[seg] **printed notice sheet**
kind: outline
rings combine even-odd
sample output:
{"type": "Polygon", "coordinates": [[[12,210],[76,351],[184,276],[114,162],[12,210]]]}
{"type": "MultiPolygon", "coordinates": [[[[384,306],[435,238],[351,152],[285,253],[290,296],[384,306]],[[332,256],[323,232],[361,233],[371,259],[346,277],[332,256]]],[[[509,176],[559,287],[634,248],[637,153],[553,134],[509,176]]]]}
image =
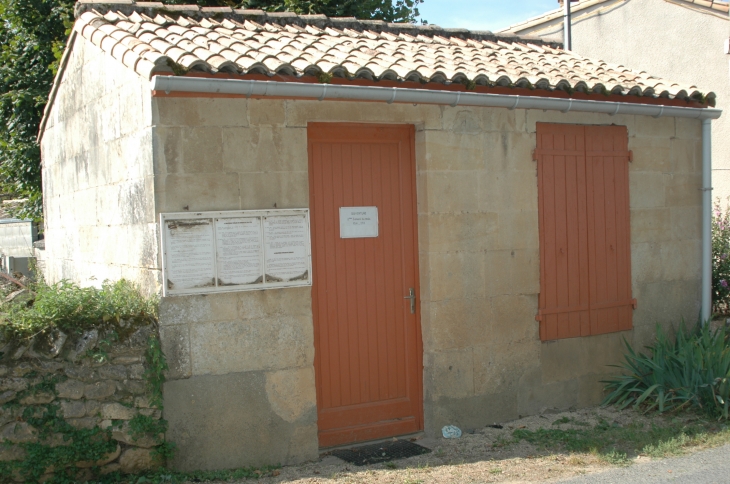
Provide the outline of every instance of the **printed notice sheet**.
{"type": "Polygon", "coordinates": [[[160,214],[160,226],[162,237],[163,296],[238,291],[308,285],[312,284],[309,209],[275,209],[235,211],[166,213],[160,214]]]}
{"type": "Polygon", "coordinates": [[[216,244],[218,275],[218,285],[231,285],[254,284],[263,282],[261,217],[249,217],[245,218],[216,218],[216,244]]]}
{"type": "Polygon", "coordinates": [[[266,282],[285,282],[308,279],[309,264],[308,243],[309,239],[306,215],[283,215],[281,216],[268,216],[264,218],[265,263],[266,273],[265,278],[266,282]]]}
{"type": "Polygon", "coordinates": [[[213,227],[211,219],[190,219],[188,220],[172,220],[165,223],[168,260],[166,275],[166,285],[168,289],[179,290],[215,286],[215,251],[213,241],[213,227]]]}
{"type": "Polygon", "coordinates": [[[340,207],[340,238],[367,238],[378,237],[378,209],[374,206],[365,206],[361,207],[340,207]]]}

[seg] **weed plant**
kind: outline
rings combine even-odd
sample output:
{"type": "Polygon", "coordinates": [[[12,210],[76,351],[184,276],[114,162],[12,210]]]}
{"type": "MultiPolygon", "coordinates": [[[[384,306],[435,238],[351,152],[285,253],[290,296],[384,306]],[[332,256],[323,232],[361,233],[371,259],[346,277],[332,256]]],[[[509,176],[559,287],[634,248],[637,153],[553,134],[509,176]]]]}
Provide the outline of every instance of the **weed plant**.
{"type": "Polygon", "coordinates": [[[728,199],[725,208],[722,207],[719,198],[714,203],[711,229],[712,239],[712,280],[713,302],[713,313],[726,315],[730,313],[730,199],[728,199]]]}
{"type": "Polygon", "coordinates": [[[647,412],[656,410],[660,413],[691,408],[698,410],[713,418],[728,420],[728,412],[730,397],[730,333],[723,327],[713,331],[709,325],[699,326],[688,332],[682,323],[673,340],[658,326],[655,344],[647,347],[648,353],[637,353],[625,339],[627,351],[624,362],[617,366],[623,373],[604,382],[609,393],[602,404],[607,405],[614,404],[621,408],[632,405],[647,412]]]}
{"type": "Polygon", "coordinates": [[[33,285],[32,289],[35,294],[35,299],[32,305],[20,304],[11,304],[0,308],[0,327],[6,338],[29,338],[53,329],[58,329],[68,334],[75,333],[93,328],[100,328],[113,330],[120,334],[127,328],[131,328],[140,324],[147,324],[157,316],[157,299],[144,297],[135,285],[125,279],[115,282],[104,282],[101,288],[82,288],[68,281],[63,281],[50,285],[40,282],[33,285]]]}

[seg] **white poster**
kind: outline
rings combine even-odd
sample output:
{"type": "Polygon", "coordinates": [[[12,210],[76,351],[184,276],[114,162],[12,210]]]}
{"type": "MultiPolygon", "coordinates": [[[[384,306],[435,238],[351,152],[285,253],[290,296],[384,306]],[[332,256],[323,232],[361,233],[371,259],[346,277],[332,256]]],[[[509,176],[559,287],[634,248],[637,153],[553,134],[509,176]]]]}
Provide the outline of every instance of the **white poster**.
{"type": "Polygon", "coordinates": [[[264,217],[265,265],[265,282],[285,282],[308,279],[309,263],[308,243],[309,239],[307,219],[305,215],[283,215],[279,216],[268,216],[264,217]]]}
{"type": "Polygon", "coordinates": [[[168,260],[165,285],[169,290],[182,290],[215,286],[215,251],[213,241],[213,227],[211,219],[184,219],[182,220],[172,220],[165,223],[168,260]]]}
{"type": "Polygon", "coordinates": [[[378,227],[378,210],[376,206],[367,206],[363,207],[340,207],[340,238],[367,238],[378,237],[379,232],[378,227]]]}
{"type": "Polygon", "coordinates": [[[254,284],[263,282],[262,245],[261,217],[248,217],[244,218],[216,218],[216,244],[218,275],[218,285],[231,285],[254,284]]]}
{"type": "Polygon", "coordinates": [[[213,293],[311,285],[312,279],[309,216],[309,209],[276,209],[272,210],[258,210],[160,214],[160,223],[162,251],[163,296],[213,293]]]}

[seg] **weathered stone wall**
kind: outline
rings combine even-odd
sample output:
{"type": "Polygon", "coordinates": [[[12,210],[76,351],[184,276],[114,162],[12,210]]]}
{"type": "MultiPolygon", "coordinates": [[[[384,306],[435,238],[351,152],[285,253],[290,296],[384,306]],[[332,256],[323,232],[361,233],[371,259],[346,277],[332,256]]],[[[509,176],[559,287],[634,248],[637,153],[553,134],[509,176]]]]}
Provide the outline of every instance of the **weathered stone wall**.
{"type": "Polygon", "coordinates": [[[77,35],[43,134],[42,143],[45,236],[46,240],[46,279],[52,283],[65,278],[87,285],[99,286],[105,279],[116,280],[123,278],[136,281],[149,293],[158,292],[157,229],[154,210],[150,94],[149,83],[118,61],[81,37],[77,35]]]}
{"type": "MultiPolygon", "coordinates": [[[[700,122],[679,119],[420,105],[239,99],[154,98],[156,205],[160,212],[308,207],[309,203],[306,126],[308,122],[365,122],[414,124],[416,128],[416,144],[421,324],[424,342],[425,431],[433,435],[445,424],[475,427],[549,409],[594,404],[601,400],[601,379],[621,357],[623,336],[639,347],[649,342],[656,325],[695,320],[699,307],[700,229],[700,122]],[[532,161],[537,121],[547,122],[626,125],[634,160],[630,167],[633,291],[638,300],[633,331],[541,344],[538,334],[539,252],[536,163],[532,161]]],[[[208,468],[304,460],[317,454],[311,299],[309,288],[163,298],[160,318],[162,343],[174,367],[165,389],[171,439],[181,447],[175,467],[208,468]]]]}
{"type": "MultiPolygon", "coordinates": [[[[36,443],[51,447],[83,445],[64,438],[63,426],[49,417],[47,428],[55,429],[49,433],[33,425],[33,418],[56,415],[74,429],[104,429],[91,442],[110,439],[110,452],[95,462],[79,461],[62,470],[54,461],[55,471],[81,482],[91,478],[96,474],[106,474],[112,472],[135,473],[157,467],[161,462],[154,451],[162,442],[164,436],[138,432],[130,423],[144,416],[147,423],[160,421],[161,411],[152,405],[147,382],[144,377],[146,368],[145,357],[149,337],[156,334],[155,326],[149,325],[134,330],[129,337],[114,342],[110,335],[93,330],[69,337],[59,332],[35,338],[29,343],[22,341],[2,342],[0,362],[0,482],[4,466],[8,466],[17,482],[32,482],[29,476],[12,466],[28,459],[26,445],[36,443]]],[[[44,478],[48,478],[54,469],[46,469],[44,478]]]]}

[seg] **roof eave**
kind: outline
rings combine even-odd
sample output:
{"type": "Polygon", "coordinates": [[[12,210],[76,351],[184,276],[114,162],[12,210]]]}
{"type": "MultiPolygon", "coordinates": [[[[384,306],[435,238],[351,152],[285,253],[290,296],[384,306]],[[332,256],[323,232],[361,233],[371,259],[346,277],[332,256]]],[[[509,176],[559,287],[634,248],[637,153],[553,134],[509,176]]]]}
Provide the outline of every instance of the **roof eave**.
{"type": "Polygon", "coordinates": [[[44,111],[39,127],[39,131],[37,137],[37,142],[40,146],[42,140],[46,125],[59,88],[72,50],[74,45],[77,34],[76,30],[72,29],[71,33],[65,47],[64,52],[60,61],[58,70],[54,78],[54,80],[44,111]]]}

